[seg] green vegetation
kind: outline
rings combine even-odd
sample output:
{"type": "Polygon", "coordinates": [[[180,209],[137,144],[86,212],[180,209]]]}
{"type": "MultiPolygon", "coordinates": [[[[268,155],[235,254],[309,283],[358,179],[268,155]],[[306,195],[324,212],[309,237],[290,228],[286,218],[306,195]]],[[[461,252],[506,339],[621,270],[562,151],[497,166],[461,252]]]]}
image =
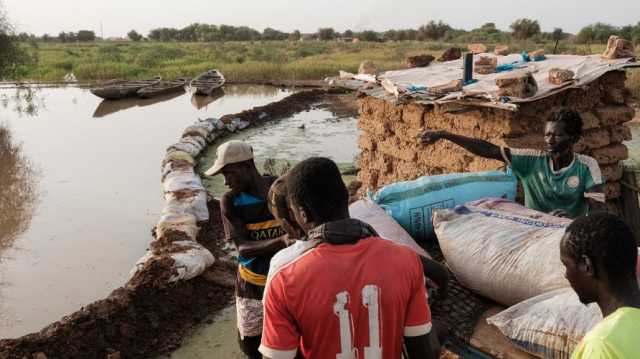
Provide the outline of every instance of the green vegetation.
{"type": "MultiPolygon", "coordinates": [[[[183,76],[194,76],[210,68],[219,68],[228,80],[299,80],[318,79],[337,75],[339,70],[355,72],[363,60],[373,61],[380,70],[404,68],[405,56],[426,53],[438,56],[446,48],[452,46],[466,48],[467,44],[458,43],[406,41],[381,43],[373,42],[346,43],[342,42],[304,41],[296,42],[279,41],[182,43],[134,42],[52,43],[39,43],[36,50],[39,60],[38,64],[28,64],[21,67],[19,79],[54,82],[61,81],[66,73],[73,72],[80,81],[102,80],[119,78],[132,79],[160,75],[167,79],[183,76]]],[[[561,42],[557,52],[584,54],[602,52],[605,45],[572,45],[561,42]]],[[[513,52],[543,48],[550,54],[556,45],[550,41],[546,43],[534,43],[526,40],[507,43],[513,52]]]]}
{"type": "Polygon", "coordinates": [[[9,21],[4,14],[1,2],[0,4],[0,79],[7,77],[18,77],[21,75],[20,70],[36,64],[37,58],[29,50],[28,46],[20,46],[18,37],[13,36],[12,27],[9,21]]]}

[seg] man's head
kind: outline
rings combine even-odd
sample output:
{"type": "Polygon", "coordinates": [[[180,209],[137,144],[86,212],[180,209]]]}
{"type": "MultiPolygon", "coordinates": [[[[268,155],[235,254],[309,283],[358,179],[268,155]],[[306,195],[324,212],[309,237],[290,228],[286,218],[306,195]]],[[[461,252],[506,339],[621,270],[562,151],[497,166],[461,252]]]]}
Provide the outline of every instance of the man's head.
{"type": "Polygon", "coordinates": [[[221,173],[225,179],[225,184],[233,191],[241,192],[247,190],[250,185],[253,178],[252,174],[258,171],[257,170],[253,160],[253,151],[251,146],[240,141],[228,141],[219,146],[217,149],[216,159],[213,166],[205,172],[205,175],[214,176],[221,173]]]}
{"type": "Polygon", "coordinates": [[[573,149],[573,145],[578,142],[582,134],[582,119],[579,113],[573,110],[563,109],[553,113],[547,121],[545,125],[544,134],[544,138],[547,145],[547,150],[552,153],[559,154],[574,150],[573,149]]]}
{"type": "Polygon", "coordinates": [[[314,157],[303,161],[292,168],[287,175],[286,184],[288,196],[288,204],[299,226],[306,232],[318,225],[331,221],[348,218],[348,192],[337,165],[329,159],[320,157],[314,157]]]}
{"type": "Polygon", "coordinates": [[[638,253],[632,232],[622,220],[612,214],[602,212],[577,218],[569,225],[561,241],[560,248],[561,260],[566,269],[565,276],[583,303],[587,304],[598,300],[600,291],[604,289],[618,292],[625,289],[618,287],[636,279],[636,268],[638,253]]]}
{"type": "Polygon", "coordinates": [[[268,195],[268,201],[269,209],[274,218],[281,221],[283,228],[287,233],[290,238],[298,239],[301,238],[300,230],[290,210],[287,202],[287,198],[286,175],[284,175],[275,180],[270,189],[268,195]]]}

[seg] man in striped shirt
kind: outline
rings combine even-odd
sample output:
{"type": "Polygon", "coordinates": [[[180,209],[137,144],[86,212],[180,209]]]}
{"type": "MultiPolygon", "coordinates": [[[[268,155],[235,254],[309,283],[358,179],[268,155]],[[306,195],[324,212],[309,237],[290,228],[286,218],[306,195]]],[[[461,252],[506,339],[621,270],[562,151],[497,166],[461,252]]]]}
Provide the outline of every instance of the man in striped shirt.
{"type": "Polygon", "coordinates": [[[224,194],[220,202],[222,220],[226,240],[234,244],[238,252],[238,269],[235,289],[237,317],[238,337],[241,350],[250,358],[261,358],[258,348],[260,343],[263,321],[262,299],[271,257],[278,251],[288,245],[288,238],[279,221],[274,218],[269,211],[266,199],[268,191],[276,177],[270,176],[262,176],[258,171],[253,160],[253,151],[250,145],[237,141],[228,141],[218,148],[216,162],[205,174],[211,176],[222,174],[230,191],[224,194]]]}
{"type": "Polygon", "coordinates": [[[525,205],[529,208],[559,216],[574,218],[598,210],[605,209],[605,196],[603,192],[603,178],[597,162],[594,158],[573,152],[573,146],[582,136],[582,119],[576,111],[563,109],[552,114],[545,124],[544,139],[547,145],[545,150],[500,147],[483,140],[470,138],[450,133],[442,130],[434,131],[425,131],[422,136],[422,143],[431,144],[441,139],[446,139],[455,143],[476,155],[505,162],[519,179],[525,193],[525,205]]]}

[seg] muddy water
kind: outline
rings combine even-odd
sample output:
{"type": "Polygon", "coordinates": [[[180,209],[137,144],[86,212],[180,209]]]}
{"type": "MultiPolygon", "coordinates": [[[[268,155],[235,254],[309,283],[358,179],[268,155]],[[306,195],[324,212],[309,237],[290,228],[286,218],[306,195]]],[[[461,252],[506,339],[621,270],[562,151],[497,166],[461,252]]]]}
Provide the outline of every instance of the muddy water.
{"type": "Polygon", "coordinates": [[[148,230],[156,223],[163,204],[159,175],[160,162],[166,147],[177,140],[183,129],[198,118],[214,117],[243,110],[284,98],[289,92],[265,86],[227,86],[226,96],[205,101],[193,101],[189,94],[165,97],[159,100],[103,102],[86,90],[74,88],[24,89],[0,88],[0,123],[7,131],[0,130],[0,225],[0,338],[17,337],[37,330],[86,304],[104,297],[127,280],[129,269],[144,252],[151,238],[148,230]]]}
{"type": "MultiPolygon", "coordinates": [[[[357,143],[358,132],[355,119],[355,109],[336,109],[333,103],[322,103],[309,111],[297,114],[290,118],[249,129],[228,138],[242,140],[253,146],[258,164],[263,170],[278,174],[288,165],[293,165],[303,159],[313,156],[326,156],[337,162],[342,171],[346,171],[353,168],[354,159],[358,152],[357,143]]],[[[209,324],[197,328],[191,336],[185,339],[180,348],[173,353],[162,358],[194,359],[199,358],[244,358],[237,344],[235,305],[231,304],[228,308],[209,320],[209,324]]],[[[226,190],[221,177],[204,178],[205,186],[219,198],[226,190]]],[[[204,170],[210,166],[215,158],[216,145],[210,147],[200,161],[200,169],[204,170]]],[[[347,175],[342,177],[347,183],[355,177],[351,175],[347,175]]]]}
{"type": "Polygon", "coordinates": [[[629,150],[629,158],[624,162],[626,167],[638,170],[640,170],[640,118],[636,121],[626,124],[631,129],[632,135],[632,140],[625,143],[629,150]]]}

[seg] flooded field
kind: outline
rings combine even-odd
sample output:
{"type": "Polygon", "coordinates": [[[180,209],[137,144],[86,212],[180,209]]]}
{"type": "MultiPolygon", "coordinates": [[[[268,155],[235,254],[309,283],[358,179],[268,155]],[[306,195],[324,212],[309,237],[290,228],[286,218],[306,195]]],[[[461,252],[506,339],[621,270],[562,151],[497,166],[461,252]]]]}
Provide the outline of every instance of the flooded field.
{"type": "Polygon", "coordinates": [[[111,103],[103,102],[86,90],[75,88],[21,89],[0,88],[0,156],[3,163],[0,174],[0,209],[1,213],[0,250],[0,338],[16,337],[35,331],[86,304],[105,296],[128,279],[128,273],[134,262],[143,254],[150,240],[150,229],[157,221],[163,202],[160,184],[160,162],[167,146],[177,141],[184,128],[198,118],[217,117],[281,99],[291,93],[272,87],[243,85],[226,87],[226,96],[208,101],[192,101],[190,93],[156,100],[125,100],[111,103]]]}

